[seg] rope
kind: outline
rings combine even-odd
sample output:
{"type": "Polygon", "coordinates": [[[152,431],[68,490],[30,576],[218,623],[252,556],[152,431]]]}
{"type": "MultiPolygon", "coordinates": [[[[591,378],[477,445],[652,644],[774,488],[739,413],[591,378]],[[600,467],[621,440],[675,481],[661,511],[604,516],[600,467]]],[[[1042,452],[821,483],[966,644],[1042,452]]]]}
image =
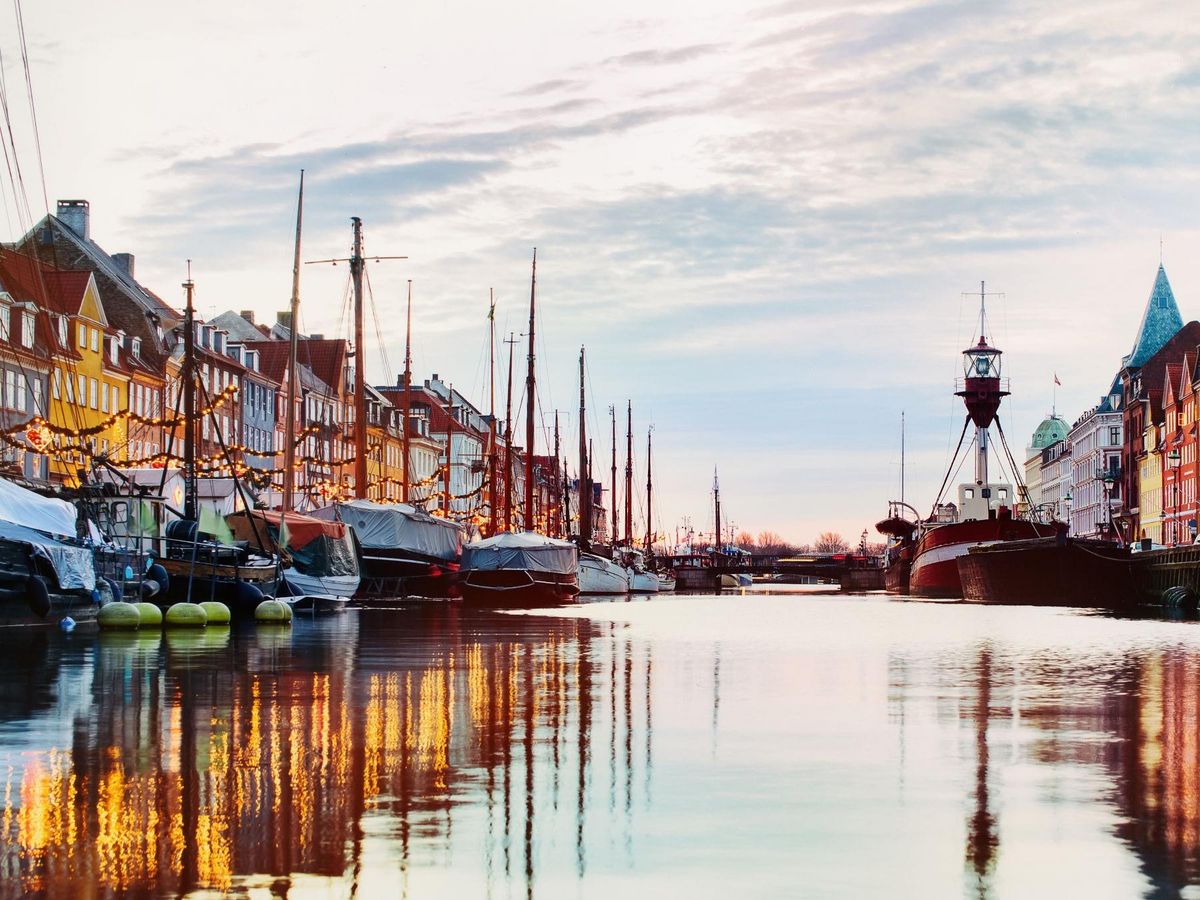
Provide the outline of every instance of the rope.
{"type": "Polygon", "coordinates": [[[955,461],[958,459],[959,451],[961,451],[966,432],[971,420],[969,413],[965,418],[962,431],[949,468],[938,492],[931,512],[931,516],[936,512],[936,508],[940,503],[942,499],[944,491],[952,475],[956,470],[955,461]]]}

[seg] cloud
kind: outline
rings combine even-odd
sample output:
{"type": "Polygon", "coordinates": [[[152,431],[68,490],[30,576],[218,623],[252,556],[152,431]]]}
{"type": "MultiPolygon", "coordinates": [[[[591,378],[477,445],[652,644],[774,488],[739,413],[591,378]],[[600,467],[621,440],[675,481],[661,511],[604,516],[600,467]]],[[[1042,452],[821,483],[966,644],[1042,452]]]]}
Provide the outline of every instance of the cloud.
{"type": "Polygon", "coordinates": [[[608,66],[666,66],[694,60],[717,52],[723,49],[725,45],[718,43],[705,43],[667,49],[651,48],[628,52],[607,58],[600,64],[608,66]]]}

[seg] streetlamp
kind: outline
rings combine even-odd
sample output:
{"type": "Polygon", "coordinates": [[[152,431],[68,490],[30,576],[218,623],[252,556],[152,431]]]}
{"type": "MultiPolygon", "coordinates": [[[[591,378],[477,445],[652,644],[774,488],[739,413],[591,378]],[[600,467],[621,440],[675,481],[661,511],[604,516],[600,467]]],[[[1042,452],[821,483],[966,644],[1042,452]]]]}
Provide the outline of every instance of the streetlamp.
{"type": "Polygon", "coordinates": [[[1067,528],[1067,535],[1069,536],[1071,529],[1071,507],[1073,499],[1069,489],[1064,498],[1065,511],[1067,528]]]}
{"type": "Polygon", "coordinates": [[[1174,469],[1173,488],[1172,516],[1170,534],[1170,545],[1175,546],[1177,542],[1178,490],[1179,471],[1181,456],[1178,449],[1172,449],[1167,455],[1168,461],[1174,469]]]}

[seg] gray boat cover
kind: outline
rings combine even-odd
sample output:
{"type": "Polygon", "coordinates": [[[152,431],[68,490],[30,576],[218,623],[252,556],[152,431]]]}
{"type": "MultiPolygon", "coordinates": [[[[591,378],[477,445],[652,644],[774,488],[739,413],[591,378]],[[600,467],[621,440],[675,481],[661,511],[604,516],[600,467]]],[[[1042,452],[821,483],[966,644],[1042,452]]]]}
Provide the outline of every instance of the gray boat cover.
{"type": "Polygon", "coordinates": [[[461,571],[528,570],[566,575],[576,574],[578,562],[578,548],[572,543],[547,537],[533,532],[501,533],[488,539],[466,544],[463,549],[461,571]]]}
{"type": "Polygon", "coordinates": [[[457,562],[462,553],[464,530],[460,525],[431,515],[406,504],[383,504],[365,500],[353,500],[335,506],[320,508],[308,514],[314,517],[329,521],[339,519],[352,527],[362,547],[366,549],[384,549],[406,551],[449,562],[457,562]]]}
{"type": "Polygon", "coordinates": [[[76,538],[77,509],[67,501],[44,497],[4,479],[0,479],[0,520],[53,534],[76,538]]]}
{"type": "Polygon", "coordinates": [[[93,590],[96,579],[92,551],[88,548],[77,546],[60,541],[34,530],[15,523],[0,521],[0,541],[30,544],[34,557],[39,557],[47,561],[55,572],[60,588],[64,590],[78,589],[93,590]]]}

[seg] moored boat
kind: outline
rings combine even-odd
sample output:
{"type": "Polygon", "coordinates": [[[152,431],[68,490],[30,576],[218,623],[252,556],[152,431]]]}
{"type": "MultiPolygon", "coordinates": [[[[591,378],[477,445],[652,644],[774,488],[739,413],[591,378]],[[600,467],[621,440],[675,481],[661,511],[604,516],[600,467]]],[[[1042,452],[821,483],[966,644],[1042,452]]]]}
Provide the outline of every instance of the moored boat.
{"type": "Polygon", "coordinates": [[[575,600],[580,591],[578,580],[579,554],[575,544],[531,532],[508,532],[464,545],[459,581],[455,588],[466,604],[499,607],[527,607],[558,604],[575,600]]]}
{"type": "Polygon", "coordinates": [[[973,602],[1040,605],[1099,607],[1109,609],[1126,609],[1137,605],[1139,600],[1134,558],[1129,549],[1113,542],[1059,536],[973,546],[957,560],[965,599],[973,602]]]}
{"type": "Polygon", "coordinates": [[[912,542],[911,555],[902,551],[890,556],[884,583],[899,584],[903,579],[903,567],[908,566],[908,593],[922,597],[958,598],[964,595],[957,561],[973,546],[1054,536],[1062,527],[1060,523],[1045,523],[1015,517],[1016,497],[1011,483],[989,480],[990,425],[996,424],[1012,476],[1019,478],[1017,466],[1004,443],[1004,433],[997,416],[1003,397],[1008,396],[1007,382],[1001,378],[1001,351],[987,342],[986,296],[981,283],[980,297],[979,342],[963,351],[964,377],[956,381],[956,395],[962,398],[968,411],[961,436],[941,489],[957,469],[969,427],[974,424],[975,481],[958,485],[957,502],[942,503],[941,491],[933,504],[934,514],[920,523],[912,542]]]}
{"type": "Polygon", "coordinates": [[[342,522],[326,521],[297,513],[287,513],[254,510],[235,513],[225,518],[235,538],[266,553],[277,547],[281,555],[282,577],[286,589],[278,592],[289,596],[316,596],[349,597],[354,595],[360,584],[359,566],[350,529],[342,522]]]}
{"type": "Polygon", "coordinates": [[[580,553],[578,564],[578,586],[580,594],[591,595],[623,595],[629,593],[631,588],[631,576],[629,571],[615,562],[592,553],[580,553]]]}

